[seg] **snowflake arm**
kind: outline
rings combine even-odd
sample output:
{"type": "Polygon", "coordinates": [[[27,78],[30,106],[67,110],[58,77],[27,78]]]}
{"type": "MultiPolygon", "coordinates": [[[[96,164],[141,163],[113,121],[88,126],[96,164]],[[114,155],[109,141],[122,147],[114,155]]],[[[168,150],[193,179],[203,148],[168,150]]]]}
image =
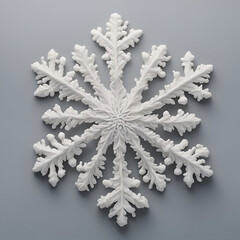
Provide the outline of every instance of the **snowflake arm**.
{"type": "Polygon", "coordinates": [[[67,160],[71,167],[76,167],[76,160],[73,155],[80,155],[82,152],[82,148],[86,146],[86,143],[90,142],[91,140],[96,139],[100,136],[101,132],[104,126],[100,124],[98,125],[94,125],[88,129],[85,130],[81,137],[77,136],[72,137],[71,140],[65,138],[65,134],[61,132],[58,136],[61,142],[58,142],[52,134],[48,134],[47,137],[48,141],[51,143],[52,147],[48,146],[43,138],[40,142],[34,144],[34,150],[39,156],[33,168],[33,172],[40,172],[44,176],[49,172],[49,182],[54,188],[60,179],[65,175],[65,171],[63,168],[63,162],[67,160]],[[55,169],[58,168],[58,170],[55,169]]]}
{"type": "Polygon", "coordinates": [[[184,68],[185,77],[180,77],[180,72],[173,72],[174,76],[174,79],[172,83],[168,85],[166,85],[164,90],[159,90],[159,94],[147,101],[140,105],[138,109],[132,111],[137,113],[140,112],[144,114],[148,114],[157,109],[159,109],[166,104],[175,104],[174,98],[179,97],[178,103],[184,105],[187,103],[187,99],[185,95],[185,92],[191,95],[196,99],[200,101],[205,98],[206,99],[211,97],[211,94],[208,89],[203,89],[203,83],[208,83],[209,79],[209,75],[213,69],[213,65],[206,65],[202,64],[197,67],[195,71],[192,69],[193,65],[194,56],[188,51],[182,59],[181,57],[182,65],[184,68]]]}
{"type": "Polygon", "coordinates": [[[162,125],[164,130],[170,132],[175,128],[181,136],[187,131],[191,132],[201,121],[200,119],[195,116],[195,114],[191,113],[183,113],[185,112],[181,109],[179,109],[177,115],[173,116],[170,115],[168,111],[166,111],[163,113],[163,117],[160,119],[159,119],[158,123],[162,125]]]}
{"type": "Polygon", "coordinates": [[[106,61],[109,69],[110,69],[110,78],[111,82],[110,86],[113,97],[114,96],[116,103],[120,104],[120,102],[127,94],[126,90],[121,79],[123,73],[123,69],[128,61],[131,59],[130,53],[123,52],[130,46],[134,47],[135,43],[139,42],[139,39],[142,34],[142,30],[135,30],[131,29],[128,35],[126,31],[129,22],[123,22],[121,16],[116,13],[111,15],[109,22],[106,25],[107,31],[105,35],[102,32],[102,30],[99,26],[97,29],[93,29],[91,32],[94,41],[96,41],[100,46],[105,48],[106,50],[105,54],[101,58],[106,61]]]}
{"type": "Polygon", "coordinates": [[[80,173],[77,181],[75,184],[77,187],[79,191],[89,191],[89,185],[92,189],[96,183],[98,178],[102,177],[102,171],[104,168],[104,166],[106,158],[103,156],[106,152],[109,145],[113,143],[114,126],[111,126],[107,129],[103,130],[103,131],[99,140],[97,148],[97,154],[93,156],[92,160],[90,162],[84,163],[81,161],[77,167],[77,170],[82,173],[80,173]]]}
{"type": "Polygon", "coordinates": [[[181,175],[182,173],[182,169],[181,171],[182,166],[186,166],[185,173],[183,173],[184,178],[183,179],[186,184],[190,188],[194,182],[194,178],[193,177],[195,176],[198,182],[202,182],[203,177],[211,177],[213,173],[213,171],[211,170],[209,165],[203,165],[206,163],[205,159],[201,158],[203,157],[207,158],[209,156],[209,152],[207,148],[200,144],[198,144],[190,149],[186,151],[182,151],[188,146],[188,141],[184,138],[180,143],[175,145],[171,150],[169,150],[167,154],[168,158],[166,158],[164,162],[167,166],[173,163],[177,164],[175,169],[174,172],[175,175],[181,175]]]}
{"type": "Polygon", "coordinates": [[[208,157],[209,153],[208,149],[199,144],[192,148],[186,151],[182,151],[188,146],[188,142],[186,139],[182,140],[179,144],[174,145],[173,141],[168,140],[166,141],[162,139],[159,135],[155,133],[151,130],[147,128],[137,126],[133,126],[138,135],[155,147],[156,147],[158,151],[162,152],[163,156],[167,158],[164,161],[165,164],[168,165],[175,163],[176,165],[174,172],[175,175],[179,175],[183,173],[181,169],[183,165],[187,168],[183,175],[184,177],[184,181],[189,188],[194,182],[193,176],[196,176],[197,181],[201,182],[203,177],[208,177],[212,176],[213,172],[208,165],[204,165],[206,160],[197,158],[202,157],[208,157]]]}
{"type": "Polygon", "coordinates": [[[90,108],[79,113],[71,107],[68,108],[63,112],[61,108],[58,104],[55,104],[53,110],[50,109],[46,111],[42,117],[42,120],[47,124],[53,125],[52,126],[53,130],[54,129],[59,125],[60,125],[61,130],[64,126],[66,130],[69,130],[84,122],[87,123],[94,123],[106,122],[109,116],[105,114],[101,111],[98,114],[90,108]]]}
{"type": "Polygon", "coordinates": [[[195,116],[195,114],[191,113],[186,113],[181,109],[179,109],[177,115],[173,116],[167,111],[163,112],[163,117],[159,119],[158,115],[154,114],[146,115],[145,116],[139,115],[131,120],[131,122],[134,122],[144,126],[148,128],[155,129],[160,125],[163,126],[164,131],[172,132],[172,130],[176,129],[180,135],[181,136],[187,131],[191,132],[201,121],[200,119],[195,116]]]}
{"type": "Polygon", "coordinates": [[[141,175],[145,175],[143,177],[143,181],[146,183],[150,182],[149,183],[149,189],[151,189],[155,183],[155,185],[157,190],[159,191],[163,191],[166,187],[166,182],[171,180],[162,174],[166,168],[165,165],[161,164],[161,162],[158,166],[155,162],[154,164],[154,159],[150,154],[149,152],[145,151],[140,142],[140,140],[138,136],[132,131],[128,138],[130,138],[129,143],[132,148],[136,153],[136,159],[140,159],[138,165],[140,169],[139,172],[141,175]]]}
{"type": "Polygon", "coordinates": [[[98,206],[101,208],[107,208],[114,204],[114,206],[110,209],[109,216],[111,219],[113,216],[117,216],[117,223],[121,226],[127,225],[127,213],[132,214],[133,218],[136,216],[134,207],[140,208],[149,207],[147,199],[139,193],[140,194],[135,194],[130,188],[139,186],[140,182],[139,180],[132,178],[127,177],[132,172],[127,169],[127,163],[124,158],[126,150],[126,146],[122,135],[119,133],[116,137],[114,141],[114,147],[113,145],[114,152],[116,156],[113,162],[114,164],[114,172],[113,170],[114,177],[109,180],[104,180],[103,183],[106,188],[113,188],[114,190],[105,196],[101,196],[98,200],[98,206]],[[130,203],[133,205],[131,207],[130,203]]]}
{"type": "Polygon", "coordinates": [[[92,54],[88,57],[88,51],[85,46],[75,45],[74,50],[72,58],[77,63],[74,67],[74,71],[76,72],[80,72],[84,78],[85,80],[83,81],[88,82],[90,82],[93,87],[95,91],[95,95],[99,97],[100,101],[104,103],[108,106],[111,104],[111,100],[112,96],[110,91],[105,88],[100,79],[98,75],[97,66],[98,65],[94,64],[95,60],[95,56],[96,55],[92,54]]]}
{"type": "Polygon", "coordinates": [[[80,87],[77,80],[72,80],[75,73],[74,71],[67,72],[65,76],[63,74],[66,61],[64,57],[57,59],[58,53],[51,49],[48,54],[48,59],[49,63],[45,62],[44,57],[41,58],[41,63],[36,62],[31,65],[33,71],[37,74],[36,78],[39,86],[33,95],[40,97],[54,96],[58,91],[60,100],[67,97],[67,101],[73,100],[77,101],[81,100],[84,104],[88,105],[93,108],[98,106],[99,101],[88,93],[86,93],[84,89],[80,87]],[[56,68],[58,65],[58,69],[56,68]]]}
{"type": "Polygon", "coordinates": [[[152,46],[152,50],[151,54],[149,54],[145,52],[142,53],[142,56],[144,63],[142,66],[140,73],[141,74],[140,79],[135,79],[136,85],[131,91],[128,97],[128,107],[139,104],[142,98],[142,94],[143,90],[147,90],[148,88],[148,82],[151,81],[158,76],[161,78],[164,78],[166,74],[162,69],[166,66],[166,62],[170,60],[170,56],[166,57],[166,49],[167,49],[166,45],[161,45],[157,47],[158,46],[152,46]]]}

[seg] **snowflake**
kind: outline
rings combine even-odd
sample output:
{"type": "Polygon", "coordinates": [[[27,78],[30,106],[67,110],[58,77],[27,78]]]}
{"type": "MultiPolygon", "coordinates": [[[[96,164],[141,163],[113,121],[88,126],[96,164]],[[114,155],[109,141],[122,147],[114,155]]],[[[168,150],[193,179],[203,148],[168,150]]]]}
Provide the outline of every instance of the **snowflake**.
{"type": "Polygon", "coordinates": [[[111,14],[110,20],[106,25],[106,34],[103,34],[100,27],[91,31],[93,38],[100,46],[104,47],[106,51],[102,57],[110,70],[110,90],[106,89],[99,79],[94,53],[90,57],[85,46],[75,45],[72,59],[77,62],[73,70],[64,74],[66,60],[63,56],[58,60],[58,53],[53,50],[49,50],[47,62],[41,57],[41,63],[37,62],[32,64],[32,69],[37,75],[38,87],[34,94],[39,97],[53,96],[58,92],[60,100],[64,99],[76,101],[81,101],[90,108],[79,113],[71,107],[63,111],[58,104],[53,109],[45,112],[42,118],[45,123],[51,124],[53,129],[60,125],[60,127],[69,130],[84,122],[94,124],[80,136],[74,136],[67,140],[64,133],[59,133],[58,140],[52,134],[48,134],[47,138],[51,145],[46,145],[44,139],[34,145],[34,149],[39,156],[33,168],[33,172],[39,172],[43,175],[48,174],[50,184],[54,187],[65,174],[63,167],[63,162],[67,161],[71,167],[76,167],[80,174],[75,185],[79,191],[89,191],[89,187],[93,188],[98,178],[102,177],[102,172],[106,158],[104,156],[109,146],[113,144],[113,150],[115,155],[112,179],[102,181],[105,187],[114,189],[109,194],[99,197],[97,205],[101,208],[110,208],[109,217],[116,216],[118,225],[123,226],[127,224],[127,212],[135,217],[135,208],[144,208],[149,206],[146,198],[140,194],[134,193],[131,189],[139,186],[140,181],[129,176],[131,172],[127,167],[125,156],[127,143],[135,151],[138,161],[139,172],[143,177],[143,181],[149,184],[149,188],[155,186],[158,191],[163,191],[166,186],[166,182],[171,181],[163,173],[167,165],[176,164],[174,174],[178,175],[182,174],[182,167],[184,167],[183,179],[189,188],[194,183],[194,179],[201,182],[203,177],[210,177],[213,172],[203,158],[209,155],[208,149],[199,144],[189,150],[183,151],[188,145],[188,141],[184,138],[178,145],[170,140],[165,140],[153,130],[161,124],[166,131],[177,130],[181,136],[187,131],[192,131],[201,121],[193,114],[185,113],[180,108],[175,116],[171,116],[167,110],[160,119],[157,114],[153,114],[154,110],[162,108],[165,104],[175,104],[175,99],[178,98],[178,103],[183,105],[187,103],[186,93],[193,96],[198,101],[209,98],[211,94],[208,89],[203,89],[203,84],[209,81],[209,75],[213,69],[212,65],[199,65],[194,71],[193,64],[194,56],[188,51],[181,60],[184,71],[183,77],[178,71],[173,71],[174,81],[149,100],[142,103],[142,92],[148,89],[148,83],[157,77],[164,78],[166,73],[162,70],[170,59],[166,54],[166,45],[153,46],[150,54],[142,52],[143,63],[139,79],[135,79],[136,84],[128,94],[122,82],[123,69],[131,57],[125,50],[139,41],[142,31],[132,29],[127,33],[128,21],[123,22],[119,14],[111,14]],[[88,142],[99,138],[97,152],[88,163],[78,163],[74,155],[80,155],[88,142]],[[140,138],[148,142],[160,152],[165,159],[163,164],[156,164],[153,157],[141,145],[140,138]],[[80,72],[85,80],[91,84],[95,92],[95,96],[85,92],[79,85],[78,81],[73,79],[75,72],[80,72]]]}

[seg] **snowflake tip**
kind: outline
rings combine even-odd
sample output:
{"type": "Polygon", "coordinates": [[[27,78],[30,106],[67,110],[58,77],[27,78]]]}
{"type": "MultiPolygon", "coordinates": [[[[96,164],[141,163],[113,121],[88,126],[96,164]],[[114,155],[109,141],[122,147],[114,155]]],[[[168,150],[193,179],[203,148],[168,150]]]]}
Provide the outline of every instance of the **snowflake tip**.
{"type": "Polygon", "coordinates": [[[211,177],[213,175],[213,171],[214,170],[210,169],[210,165],[206,175],[207,177],[211,177]]]}
{"type": "Polygon", "coordinates": [[[206,65],[208,66],[210,72],[214,71],[213,70],[213,65],[211,64],[206,65]]]}
{"type": "Polygon", "coordinates": [[[121,18],[121,16],[117,13],[113,13],[112,15],[111,13],[111,18],[121,18]]]}
{"type": "Polygon", "coordinates": [[[175,168],[174,173],[176,175],[181,175],[182,174],[182,170],[179,168],[175,168]]]}
{"type": "Polygon", "coordinates": [[[61,178],[64,176],[65,176],[66,170],[62,169],[61,168],[58,172],[58,177],[61,178]]]}
{"type": "MultiPolygon", "coordinates": [[[[41,155],[39,150],[39,146],[41,143],[39,142],[35,143],[33,146],[33,148],[37,154],[38,152],[40,156],[41,155]]],[[[42,145],[43,143],[45,146],[45,140],[42,140],[42,145]]]]}
{"type": "Polygon", "coordinates": [[[160,165],[158,167],[160,173],[162,173],[166,170],[166,166],[165,165],[160,163],[160,165]]]}
{"type": "Polygon", "coordinates": [[[180,143],[183,147],[184,148],[188,146],[188,140],[187,139],[183,139],[180,143]]]}
{"type": "Polygon", "coordinates": [[[150,179],[146,174],[144,177],[143,175],[143,180],[146,184],[147,183],[151,180],[150,179]]]}
{"type": "Polygon", "coordinates": [[[55,136],[52,134],[47,134],[47,136],[46,136],[49,141],[51,142],[55,140],[55,136]]]}
{"type": "Polygon", "coordinates": [[[145,52],[142,52],[142,58],[145,63],[149,60],[150,56],[150,54],[145,52]]]}
{"type": "Polygon", "coordinates": [[[166,157],[168,158],[165,158],[164,162],[165,166],[166,164],[167,166],[172,164],[173,162],[173,161],[170,157],[166,157]]]}
{"type": "Polygon", "coordinates": [[[104,179],[102,182],[103,185],[107,188],[111,188],[113,185],[113,183],[109,180],[104,179]]]}
{"type": "MultiPolygon", "coordinates": [[[[74,50],[80,52],[87,50],[86,47],[87,46],[76,44],[75,43],[74,50]]],[[[74,52],[73,53],[74,55],[74,52]]]]}
{"type": "Polygon", "coordinates": [[[77,160],[75,158],[71,158],[68,162],[71,167],[76,167],[77,164],[77,160]]]}
{"type": "Polygon", "coordinates": [[[57,58],[59,54],[53,49],[51,49],[48,53],[48,60],[55,59],[57,58]]]}
{"type": "Polygon", "coordinates": [[[189,51],[183,56],[185,57],[181,58],[181,61],[184,62],[192,62],[194,59],[195,58],[193,54],[189,51]]]}
{"type": "Polygon", "coordinates": [[[188,101],[187,97],[184,95],[179,98],[178,103],[182,105],[186,105],[188,101]]]}
{"type": "Polygon", "coordinates": [[[62,132],[61,132],[58,134],[58,138],[63,141],[65,138],[65,134],[62,132]]]}
{"type": "Polygon", "coordinates": [[[92,29],[91,32],[90,32],[93,37],[93,40],[97,39],[96,38],[96,36],[95,36],[97,32],[100,33],[102,33],[102,28],[101,27],[97,27],[97,29],[92,29]]]}
{"type": "Polygon", "coordinates": [[[179,79],[180,75],[180,72],[178,71],[173,71],[175,70],[172,71],[174,78],[179,79]]]}
{"type": "Polygon", "coordinates": [[[55,176],[53,176],[49,178],[49,183],[50,183],[52,187],[56,187],[57,183],[59,182],[59,178],[55,176]]]}
{"type": "Polygon", "coordinates": [[[59,61],[60,65],[65,65],[66,63],[66,58],[65,57],[61,57],[59,61]]]}
{"type": "Polygon", "coordinates": [[[38,162],[36,162],[33,167],[32,170],[34,172],[38,172],[39,171],[38,168],[38,164],[39,166],[38,162]]]}
{"type": "Polygon", "coordinates": [[[38,64],[38,62],[35,62],[31,64],[31,68],[34,72],[36,68],[36,64],[38,64]]]}
{"type": "MultiPolygon", "coordinates": [[[[126,216],[122,216],[122,217],[117,219],[117,222],[120,227],[122,227],[126,225],[127,225],[128,221],[126,216]]],[[[111,218],[110,215],[109,217],[111,218]]]]}

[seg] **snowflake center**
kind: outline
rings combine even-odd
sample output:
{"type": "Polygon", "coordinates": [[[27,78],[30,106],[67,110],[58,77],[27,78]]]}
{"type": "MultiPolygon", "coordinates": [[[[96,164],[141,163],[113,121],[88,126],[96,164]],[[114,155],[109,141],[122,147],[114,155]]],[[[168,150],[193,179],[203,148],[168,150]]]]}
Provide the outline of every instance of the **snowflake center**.
{"type": "Polygon", "coordinates": [[[121,131],[121,132],[126,130],[126,116],[120,112],[116,112],[118,113],[115,113],[113,118],[113,122],[115,122],[116,130],[121,131]]]}
{"type": "Polygon", "coordinates": [[[125,114],[119,109],[116,110],[112,112],[114,113],[112,113],[114,121],[125,121],[126,115],[127,114],[125,114]]]}

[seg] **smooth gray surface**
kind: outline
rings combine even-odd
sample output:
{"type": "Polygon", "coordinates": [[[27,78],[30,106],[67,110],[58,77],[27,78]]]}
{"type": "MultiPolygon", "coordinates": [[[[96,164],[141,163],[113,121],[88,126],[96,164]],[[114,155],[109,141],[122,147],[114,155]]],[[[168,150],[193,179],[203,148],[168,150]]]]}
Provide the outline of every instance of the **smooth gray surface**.
{"type": "MultiPolygon", "coordinates": [[[[240,116],[239,103],[240,76],[239,72],[240,59],[239,1],[208,1],[177,0],[163,1],[124,0],[114,1],[82,1],[76,0],[60,1],[0,0],[0,7],[0,156],[0,240],[73,240],[77,239],[88,240],[92,239],[107,240],[114,239],[137,240],[150,239],[173,240],[203,239],[214,240],[235,240],[240,238],[240,197],[239,176],[240,168],[239,145],[239,120],[240,116]],[[96,202],[100,195],[107,193],[100,181],[90,193],[79,193],[74,185],[78,174],[75,170],[67,167],[67,174],[55,189],[49,186],[47,179],[33,173],[32,168],[36,158],[31,145],[51,132],[57,133],[59,129],[53,131],[41,122],[41,115],[60,101],[56,98],[37,99],[32,95],[36,88],[35,77],[30,68],[31,63],[38,60],[52,48],[68,59],[68,69],[72,68],[71,52],[75,43],[86,45],[90,52],[96,53],[100,74],[104,83],[108,84],[108,71],[105,64],[100,58],[103,52],[91,39],[90,30],[99,26],[104,27],[112,12],[117,12],[130,22],[130,27],[143,29],[144,35],[135,49],[131,49],[132,60],[125,69],[124,82],[128,90],[134,85],[133,77],[139,77],[139,69],[142,63],[141,58],[141,51],[150,51],[152,44],[167,44],[169,55],[173,56],[166,69],[168,76],[164,81],[157,79],[151,83],[149,91],[144,94],[145,99],[151,98],[166,83],[172,80],[172,70],[181,70],[180,59],[188,49],[196,56],[196,63],[213,63],[214,69],[209,87],[213,95],[211,100],[198,103],[191,98],[187,107],[182,109],[193,112],[203,120],[201,126],[191,133],[185,135],[192,146],[200,142],[210,148],[211,156],[208,161],[214,171],[213,179],[204,179],[203,183],[195,183],[190,191],[183,182],[181,176],[174,176],[171,166],[165,173],[173,179],[163,194],[150,189],[143,183],[138,190],[149,199],[150,209],[138,210],[136,219],[129,217],[129,226],[120,229],[114,221],[107,218],[108,210],[101,210],[96,207],[96,202]]],[[[140,179],[134,153],[130,150],[126,157],[134,176],[140,179]]],[[[111,174],[113,153],[110,149],[107,154],[108,160],[104,177],[109,178],[111,174]]],[[[80,158],[88,161],[94,153],[95,143],[91,143],[80,158]]],[[[164,138],[170,137],[177,143],[181,139],[175,132],[170,134],[163,133],[164,138]]],[[[146,146],[158,162],[163,160],[150,146],[146,146]]],[[[69,136],[83,131],[86,126],[82,125],[70,132],[69,136]]],[[[82,78],[78,76],[81,85],[91,92],[90,87],[82,82],[82,78]]],[[[72,104],[81,111],[85,107],[81,104],[72,104]]],[[[168,108],[172,113],[176,112],[178,106],[168,108]]],[[[62,100],[62,107],[71,105],[62,100]]]]}

